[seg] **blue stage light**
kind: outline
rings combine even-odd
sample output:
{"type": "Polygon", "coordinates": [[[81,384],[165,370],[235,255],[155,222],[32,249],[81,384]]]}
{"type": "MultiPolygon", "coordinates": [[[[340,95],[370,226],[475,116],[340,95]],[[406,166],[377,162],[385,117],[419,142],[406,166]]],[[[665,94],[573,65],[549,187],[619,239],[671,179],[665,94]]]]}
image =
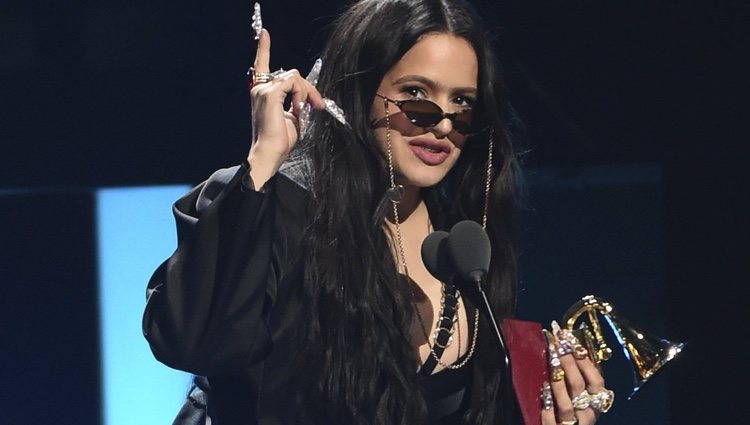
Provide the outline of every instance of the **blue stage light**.
{"type": "Polygon", "coordinates": [[[99,289],[103,425],[162,425],[171,423],[183,402],[190,383],[190,374],[170,369],[155,360],[141,331],[141,319],[145,302],[145,290],[148,279],[158,264],[170,255],[176,247],[175,227],[171,212],[171,204],[188,190],[188,186],[164,186],[156,187],[104,189],[97,191],[97,220],[99,275],[99,289]]]}

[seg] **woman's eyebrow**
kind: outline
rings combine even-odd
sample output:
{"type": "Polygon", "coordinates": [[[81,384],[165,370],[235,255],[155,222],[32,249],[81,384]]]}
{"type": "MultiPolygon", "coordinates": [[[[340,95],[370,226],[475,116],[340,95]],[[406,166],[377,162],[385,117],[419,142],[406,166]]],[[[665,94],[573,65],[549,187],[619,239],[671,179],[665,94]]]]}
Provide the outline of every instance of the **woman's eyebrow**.
{"type": "Polygon", "coordinates": [[[448,87],[444,85],[426,77],[421,75],[405,75],[400,77],[393,81],[393,84],[400,84],[408,82],[419,82],[429,87],[442,89],[449,90],[454,93],[477,93],[477,87],[448,87]]]}

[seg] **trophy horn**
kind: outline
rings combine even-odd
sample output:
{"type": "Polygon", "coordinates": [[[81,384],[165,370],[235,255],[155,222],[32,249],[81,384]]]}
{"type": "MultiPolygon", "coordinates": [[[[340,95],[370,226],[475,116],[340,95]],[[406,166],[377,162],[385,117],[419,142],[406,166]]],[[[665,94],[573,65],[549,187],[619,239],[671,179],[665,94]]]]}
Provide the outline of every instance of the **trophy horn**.
{"type": "Polygon", "coordinates": [[[614,307],[607,301],[592,295],[587,295],[570,307],[563,317],[564,326],[575,333],[579,339],[586,343],[594,361],[598,365],[610,358],[612,354],[611,348],[607,345],[601,330],[598,315],[603,316],[612,330],[625,355],[630,360],[634,381],[634,389],[628,398],[632,398],[639,389],[667,363],[675,358],[684,347],[686,343],[677,343],[651,335],[632,325],[624,318],[616,314],[614,307]],[[577,327],[576,324],[585,312],[586,316],[577,327]]]}

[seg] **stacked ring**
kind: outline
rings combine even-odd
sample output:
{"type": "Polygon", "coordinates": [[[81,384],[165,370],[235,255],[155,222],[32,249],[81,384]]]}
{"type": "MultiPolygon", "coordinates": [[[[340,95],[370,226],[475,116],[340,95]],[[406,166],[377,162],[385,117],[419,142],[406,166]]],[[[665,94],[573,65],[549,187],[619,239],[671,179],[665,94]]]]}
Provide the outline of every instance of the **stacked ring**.
{"type": "Polygon", "coordinates": [[[247,74],[249,78],[249,87],[252,89],[255,85],[269,82],[273,80],[286,71],[282,68],[277,70],[269,73],[263,72],[259,72],[255,71],[255,69],[251,67],[248,71],[247,74]]]}
{"type": "Polygon", "coordinates": [[[596,411],[602,413],[607,413],[613,405],[614,399],[614,392],[606,388],[594,394],[590,394],[590,406],[596,411]]]}
{"type": "Polygon", "coordinates": [[[572,399],[572,403],[575,410],[584,410],[588,408],[591,404],[591,395],[585,390],[579,394],[572,399]]]}

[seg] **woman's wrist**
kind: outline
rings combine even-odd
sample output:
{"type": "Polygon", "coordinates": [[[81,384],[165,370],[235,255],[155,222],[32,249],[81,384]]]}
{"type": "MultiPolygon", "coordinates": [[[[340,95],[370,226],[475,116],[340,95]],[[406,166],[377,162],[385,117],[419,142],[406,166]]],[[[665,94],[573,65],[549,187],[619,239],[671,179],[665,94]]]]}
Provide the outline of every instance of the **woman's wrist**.
{"type": "Polygon", "coordinates": [[[246,161],[246,167],[255,189],[260,191],[268,180],[270,180],[276,173],[287,156],[281,154],[264,150],[257,142],[251,149],[246,161]]]}

